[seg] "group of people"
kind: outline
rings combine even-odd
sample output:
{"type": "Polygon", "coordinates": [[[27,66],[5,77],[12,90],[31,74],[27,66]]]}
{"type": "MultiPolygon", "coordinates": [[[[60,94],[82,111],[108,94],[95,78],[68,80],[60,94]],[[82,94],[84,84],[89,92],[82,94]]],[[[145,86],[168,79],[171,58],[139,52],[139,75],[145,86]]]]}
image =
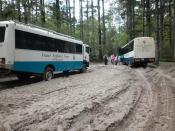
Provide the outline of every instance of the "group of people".
{"type": "Polygon", "coordinates": [[[117,55],[116,56],[113,54],[109,57],[106,53],[103,58],[104,60],[104,64],[107,65],[109,60],[110,62],[111,60],[111,64],[116,65],[117,65],[119,59],[117,55]]]}

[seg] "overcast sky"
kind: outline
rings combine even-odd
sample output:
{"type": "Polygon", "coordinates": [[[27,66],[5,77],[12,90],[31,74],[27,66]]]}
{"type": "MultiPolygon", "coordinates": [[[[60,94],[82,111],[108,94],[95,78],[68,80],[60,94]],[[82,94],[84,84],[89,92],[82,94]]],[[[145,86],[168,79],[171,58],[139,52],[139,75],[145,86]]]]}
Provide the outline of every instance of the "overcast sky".
{"type": "MultiPolygon", "coordinates": [[[[79,20],[79,16],[80,10],[79,0],[75,0],[75,3],[76,7],[75,8],[76,12],[76,16],[77,20],[79,20]]],[[[113,0],[105,0],[105,13],[109,8],[109,3],[113,0]]],[[[72,7],[73,5],[73,0],[70,0],[70,3],[72,7]]],[[[94,1],[94,5],[97,5],[97,0],[92,0],[94,1]]],[[[51,2],[55,0],[53,0],[46,0],[46,2],[51,2]]],[[[85,4],[82,6],[86,6],[86,2],[82,2],[85,4]]],[[[90,2],[92,1],[90,0],[89,0],[89,4],[92,4],[90,2]]]]}
{"type": "MultiPolygon", "coordinates": [[[[76,12],[76,18],[79,19],[79,15],[80,9],[79,0],[75,0],[76,4],[76,10],[75,8],[76,12]]],[[[109,8],[109,4],[111,0],[105,0],[105,10],[106,12],[109,8]]],[[[97,5],[97,0],[94,0],[94,5],[97,5]]],[[[71,0],[71,4],[73,5],[73,0],[71,0]]],[[[84,6],[86,6],[86,2],[84,2],[84,6]]],[[[89,1],[90,5],[91,3],[90,4],[91,0],[89,0],[89,1]]]]}

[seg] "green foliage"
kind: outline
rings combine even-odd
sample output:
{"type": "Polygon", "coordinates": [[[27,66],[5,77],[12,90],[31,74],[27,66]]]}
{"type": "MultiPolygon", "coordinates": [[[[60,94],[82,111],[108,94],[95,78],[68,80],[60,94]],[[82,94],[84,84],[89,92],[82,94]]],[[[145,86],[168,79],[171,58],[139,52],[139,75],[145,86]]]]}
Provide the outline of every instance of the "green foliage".
{"type": "Polygon", "coordinates": [[[117,38],[118,47],[122,47],[123,46],[128,42],[129,36],[126,32],[122,32],[118,34],[118,40],[117,38]]]}
{"type": "MultiPolygon", "coordinates": [[[[83,7],[84,11],[83,16],[83,29],[80,25],[80,21],[76,20],[80,18],[77,18],[73,17],[73,7],[69,6],[69,4],[66,4],[66,1],[60,0],[53,0],[45,1],[46,2],[42,4],[40,0],[33,1],[29,0],[14,0],[14,4],[10,1],[0,0],[0,20],[9,20],[11,19],[27,23],[32,23],[39,26],[42,26],[49,29],[75,37],[77,39],[81,39],[80,35],[83,30],[83,42],[90,45],[91,49],[91,59],[94,60],[98,60],[99,56],[99,47],[100,49],[99,42],[99,24],[101,24],[101,32],[102,43],[103,41],[103,25],[102,21],[104,18],[106,29],[106,44],[101,46],[103,47],[102,52],[103,54],[107,53],[111,54],[116,53],[117,48],[121,43],[125,42],[125,33],[120,33],[119,35],[117,29],[114,23],[114,18],[117,11],[115,9],[117,8],[113,7],[109,12],[108,11],[104,17],[101,14],[101,23],[99,23],[97,13],[98,9],[94,1],[94,6],[92,9],[90,1],[88,6],[83,7]],[[89,7],[88,12],[87,11],[86,7],[89,7]],[[92,15],[92,10],[93,12],[93,18],[92,15]]],[[[86,0],[85,0],[83,5],[87,3],[86,0]]]]}

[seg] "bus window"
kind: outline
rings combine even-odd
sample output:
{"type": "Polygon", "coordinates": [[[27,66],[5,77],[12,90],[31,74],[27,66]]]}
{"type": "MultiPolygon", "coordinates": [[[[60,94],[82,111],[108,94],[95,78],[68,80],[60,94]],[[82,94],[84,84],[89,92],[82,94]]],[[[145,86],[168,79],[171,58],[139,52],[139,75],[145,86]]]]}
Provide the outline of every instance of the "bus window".
{"type": "Polygon", "coordinates": [[[125,54],[129,52],[133,51],[134,45],[134,41],[131,42],[126,46],[120,50],[120,54],[125,54]]]}
{"type": "Polygon", "coordinates": [[[70,51],[69,42],[65,41],[65,45],[64,52],[66,53],[70,53],[70,51]]]}
{"type": "Polygon", "coordinates": [[[4,42],[5,34],[5,27],[0,27],[0,42],[4,42]]]}
{"type": "Polygon", "coordinates": [[[65,44],[64,41],[56,39],[55,40],[55,47],[58,52],[64,52],[64,48],[65,44]]]}
{"type": "Polygon", "coordinates": [[[86,47],[86,51],[89,55],[90,51],[90,48],[88,47],[86,47]]]}
{"type": "Polygon", "coordinates": [[[76,51],[75,45],[77,45],[75,43],[71,43],[69,44],[70,48],[70,53],[75,53],[76,51]]]}
{"type": "Polygon", "coordinates": [[[78,44],[76,44],[76,53],[78,54],[82,54],[82,45],[78,44]]]}

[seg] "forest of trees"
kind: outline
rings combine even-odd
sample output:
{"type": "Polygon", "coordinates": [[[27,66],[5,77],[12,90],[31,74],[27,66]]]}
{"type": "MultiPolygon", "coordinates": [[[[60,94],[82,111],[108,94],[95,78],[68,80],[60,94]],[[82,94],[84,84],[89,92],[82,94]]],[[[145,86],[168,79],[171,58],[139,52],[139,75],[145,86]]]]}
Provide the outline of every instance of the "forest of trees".
{"type": "Polygon", "coordinates": [[[144,36],[149,36],[154,37],[156,43],[157,51],[156,49],[157,55],[157,64],[160,57],[160,60],[173,61],[175,60],[175,0],[115,0],[114,4],[113,2],[113,7],[117,6],[118,7],[111,10],[116,11],[117,9],[118,16],[119,16],[121,20],[126,21],[123,23],[126,23],[122,27],[122,31],[128,38],[128,40],[135,38],[133,37],[144,36]]]}
{"type": "Polygon", "coordinates": [[[157,49],[157,58],[161,58],[159,59],[169,61],[175,60],[175,0],[113,0],[110,4],[108,11],[105,7],[107,0],[4,0],[0,0],[0,20],[13,20],[26,23],[30,23],[54,30],[59,32],[73,36],[81,40],[90,45],[92,50],[91,55],[92,60],[98,60],[102,59],[103,54],[108,53],[117,53],[117,48],[125,44],[129,41],[135,37],[146,36],[150,36],[155,38],[157,49]],[[79,8],[79,12],[76,11],[77,7],[79,8]],[[76,5],[77,1],[78,1],[79,5],[76,5]],[[79,18],[77,18],[77,14],[79,14],[79,18]]]}

